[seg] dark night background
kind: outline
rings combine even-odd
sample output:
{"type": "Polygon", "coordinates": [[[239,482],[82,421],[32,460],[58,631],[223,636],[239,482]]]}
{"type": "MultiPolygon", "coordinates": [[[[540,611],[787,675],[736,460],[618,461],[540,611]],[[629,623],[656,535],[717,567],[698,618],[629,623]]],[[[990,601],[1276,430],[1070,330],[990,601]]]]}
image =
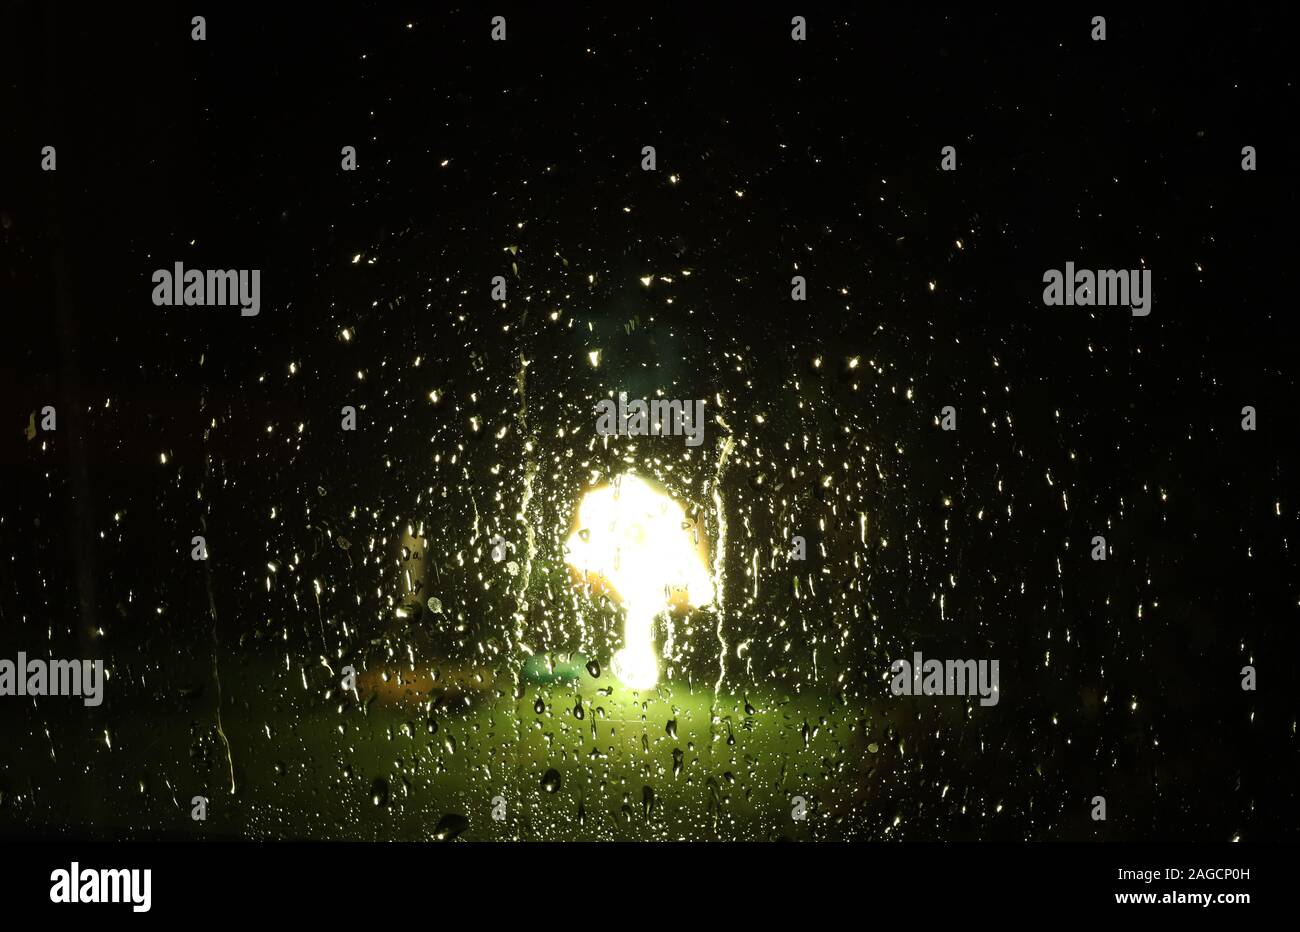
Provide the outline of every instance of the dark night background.
{"type": "MultiPolygon", "coordinates": [[[[729,526],[722,639],[751,642],[749,671],[730,667],[723,691],[794,696],[786,726],[820,731],[787,761],[738,749],[736,795],[805,793],[822,821],[791,828],[781,802],[709,829],[688,795],[717,785],[706,755],[680,798],[659,792],[675,837],[766,837],[1169,840],[1296,839],[1297,609],[1295,456],[1295,15],[1279,5],[932,13],[910,7],[697,5],[615,12],[557,5],[403,10],[389,4],[234,11],[18,4],[0,13],[3,98],[0,228],[0,656],[104,657],[113,674],[102,708],[67,700],[0,699],[0,834],[185,835],[191,789],[220,797],[226,758],[211,724],[220,700],[241,807],[218,826],[229,837],[411,837],[458,804],[482,838],[489,786],[448,801],[437,780],[478,758],[517,769],[522,794],[555,762],[524,761],[511,744],[381,751],[364,764],[354,742],[403,743],[373,719],[322,752],[298,732],[306,719],[349,719],[323,665],[393,663],[420,651],[518,676],[523,661],[509,633],[518,593],[481,579],[493,570],[474,517],[518,540],[521,483],[534,467],[537,496],[523,522],[542,534],[563,524],[593,471],[612,474],[626,446],[589,450],[592,402],[609,391],[723,400],[698,453],[673,440],[634,453],[674,493],[707,509],[722,437],[736,441],[720,481],[729,526]],[[892,698],[881,673],[915,649],[936,657],[1000,658],[1002,702],[993,709],[892,698]],[[1042,272],[1065,265],[1153,269],[1153,312],[1042,306],[1042,272]],[[150,274],[179,260],[189,268],[261,268],[262,311],[152,306],[150,274]],[[401,528],[422,522],[447,613],[395,631],[401,528]],[[751,552],[765,565],[788,533],[805,533],[813,553],[798,598],[778,561],[752,596],[751,552]],[[29,415],[56,406],[58,432],[25,437],[29,415]],[[202,520],[213,555],[206,568],[187,555],[202,520]],[[359,431],[337,430],[344,404],[359,407],[359,431]],[[58,172],[39,171],[41,146],[57,146],[58,172]],[[517,391],[520,353],[528,360],[526,417],[517,391]],[[495,274],[510,280],[505,307],[488,296],[495,274]],[[508,17],[507,42],[488,40],[493,14],[508,17]],[[808,42],[789,40],[793,14],[808,17],[808,42]],[[957,433],[937,429],[942,406],[957,407],[957,433]],[[807,303],[789,300],[793,274],[808,278],[807,303]],[[340,171],[341,146],[357,146],[359,170],[340,171]],[[372,821],[377,781],[385,788],[386,824],[372,821]],[[1089,40],[1091,16],[1107,16],[1107,42],[1089,40]],[[1110,559],[1089,560],[1093,534],[1106,535],[1110,559]],[[1107,797],[1108,822],[1088,818],[1092,795],[1107,797]],[[1258,667],[1259,692],[1239,688],[1244,664],[1258,667]],[[189,40],[193,14],[207,15],[207,41],[189,40]],[[1258,408],[1258,431],[1240,430],[1242,405],[1258,408]],[[1259,170],[1241,171],[1241,146],[1257,147],[1259,170]],[[643,145],[657,147],[658,171],[640,171],[643,145]],[[938,170],[944,145],[957,148],[958,171],[938,170]]],[[[540,650],[601,652],[609,631],[576,635],[552,541],[541,549],[524,613],[540,650]]],[[[681,668],[711,688],[719,660],[711,615],[681,668]]],[[[537,808],[510,828],[520,838],[571,837],[561,818],[537,808]]],[[[452,734],[472,699],[437,692],[429,716],[452,734]]],[[[564,785],[605,780],[575,752],[564,785]]],[[[634,820],[617,837],[661,837],[634,820]]]]}

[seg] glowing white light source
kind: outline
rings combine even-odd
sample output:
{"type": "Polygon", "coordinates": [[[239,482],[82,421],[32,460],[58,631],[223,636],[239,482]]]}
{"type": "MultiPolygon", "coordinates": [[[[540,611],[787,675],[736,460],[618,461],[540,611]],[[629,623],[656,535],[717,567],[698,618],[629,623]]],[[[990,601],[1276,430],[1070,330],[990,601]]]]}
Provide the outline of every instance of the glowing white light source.
{"type": "Polygon", "coordinates": [[[624,648],[616,653],[611,664],[615,675],[628,686],[641,689],[652,687],[658,681],[658,664],[653,642],[653,623],[656,616],[667,608],[706,605],[714,599],[713,582],[700,549],[698,534],[679,503],[635,475],[626,474],[612,484],[587,492],[578,508],[577,528],[566,543],[566,561],[587,581],[608,586],[624,605],[625,616],[624,648]]]}

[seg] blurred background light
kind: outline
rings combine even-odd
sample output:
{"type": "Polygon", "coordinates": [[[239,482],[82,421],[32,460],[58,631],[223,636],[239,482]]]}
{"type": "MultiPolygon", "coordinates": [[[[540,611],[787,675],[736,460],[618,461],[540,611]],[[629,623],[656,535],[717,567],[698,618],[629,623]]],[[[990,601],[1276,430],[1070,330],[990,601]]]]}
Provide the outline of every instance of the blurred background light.
{"type": "Polygon", "coordinates": [[[634,474],[623,474],[612,483],[587,492],[578,506],[576,529],[566,541],[566,561],[577,573],[582,583],[600,591],[609,591],[621,604],[625,614],[623,647],[612,658],[613,673],[627,686],[640,689],[653,687],[658,680],[658,664],[653,637],[654,619],[663,611],[710,604],[714,597],[714,589],[697,526],[687,518],[681,505],[634,474]]]}

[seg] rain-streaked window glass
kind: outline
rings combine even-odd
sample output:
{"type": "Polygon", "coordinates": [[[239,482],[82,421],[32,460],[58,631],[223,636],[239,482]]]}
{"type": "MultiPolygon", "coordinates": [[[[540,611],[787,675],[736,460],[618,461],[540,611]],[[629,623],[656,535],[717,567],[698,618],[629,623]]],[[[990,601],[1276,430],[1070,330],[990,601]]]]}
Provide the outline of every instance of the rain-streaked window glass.
{"type": "MultiPolygon", "coordinates": [[[[1282,696],[1294,656],[1293,314],[1270,296],[1278,275],[1262,219],[1295,192],[1264,172],[1289,158],[1253,118],[1281,119],[1248,68],[1185,74],[1124,58],[1156,25],[1112,18],[1104,47],[1086,18],[1059,26],[897,11],[813,15],[660,11],[568,17],[539,8],[514,14],[366,11],[207,16],[204,38],[189,15],[74,28],[52,11],[15,14],[33,64],[52,63],[21,105],[27,117],[0,198],[5,324],[0,562],[0,834],[35,837],[405,840],[1234,840],[1286,831],[1265,800],[1294,793],[1296,703],[1282,696]]],[[[1211,30],[1190,19],[1140,53],[1203,59],[1211,30]]]]}

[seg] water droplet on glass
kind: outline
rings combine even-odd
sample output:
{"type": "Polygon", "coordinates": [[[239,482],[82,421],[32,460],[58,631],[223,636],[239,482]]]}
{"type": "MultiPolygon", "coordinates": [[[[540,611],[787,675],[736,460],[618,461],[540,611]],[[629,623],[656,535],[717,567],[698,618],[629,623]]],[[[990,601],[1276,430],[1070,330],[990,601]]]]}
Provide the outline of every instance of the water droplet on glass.
{"type": "Polygon", "coordinates": [[[560,789],[562,782],[560,773],[553,768],[546,771],[542,778],[540,786],[545,792],[554,793],[560,789]]]}
{"type": "Polygon", "coordinates": [[[395,616],[398,620],[410,623],[418,621],[423,615],[424,607],[421,602],[416,599],[406,599],[395,612],[395,616]]]}
{"type": "Polygon", "coordinates": [[[465,816],[454,813],[448,813],[443,816],[436,825],[434,832],[434,838],[439,841],[448,841],[454,839],[468,828],[469,824],[468,820],[465,816]]]}

